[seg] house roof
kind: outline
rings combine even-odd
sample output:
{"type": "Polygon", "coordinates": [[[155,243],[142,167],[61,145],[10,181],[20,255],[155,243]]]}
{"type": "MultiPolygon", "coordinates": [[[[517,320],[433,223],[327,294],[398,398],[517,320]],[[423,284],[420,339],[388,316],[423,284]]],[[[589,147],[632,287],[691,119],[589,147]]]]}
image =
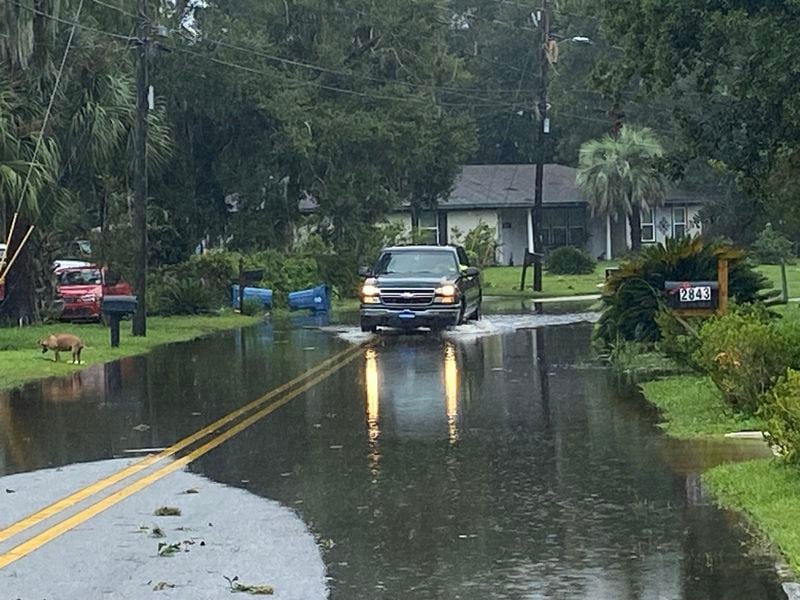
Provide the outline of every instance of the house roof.
{"type": "MultiPolygon", "coordinates": [[[[446,200],[439,201],[440,208],[453,210],[481,208],[520,208],[532,206],[534,200],[535,178],[535,166],[530,164],[522,165],[473,165],[465,166],[455,182],[453,190],[446,200]]],[[[544,169],[543,180],[543,204],[548,205],[582,204],[586,202],[576,184],[577,169],[559,164],[547,164],[544,169]]],[[[681,203],[695,204],[704,202],[704,198],[696,193],[671,187],[667,191],[665,202],[669,204],[681,203]]]]}
{"type": "MultiPolygon", "coordinates": [[[[493,209],[506,208],[528,208],[533,205],[535,184],[535,165],[528,164],[518,165],[468,165],[463,167],[461,173],[457,176],[453,189],[447,198],[439,201],[439,208],[445,210],[493,209]]],[[[552,206],[587,203],[576,185],[577,169],[559,164],[547,164],[544,169],[543,182],[543,204],[552,206]]],[[[665,200],[665,204],[700,204],[706,201],[708,197],[694,192],[673,187],[668,187],[665,200]]],[[[315,211],[317,207],[316,201],[310,195],[305,195],[299,202],[300,211],[306,213],[315,211]]],[[[398,211],[408,211],[408,204],[404,204],[398,211]]]]}
{"type": "MultiPolygon", "coordinates": [[[[534,199],[535,175],[535,165],[523,165],[475,165],[465,166],[456,180],[452,191],[448,198],[440,202],[440,207],[453,209],[482,207],[489,208],[530,207],[534,199]]],[[[559,204],[583,202],[575,185],[576,169],[556,164],[547,164],[544,169],[543,188],[543,203],[548,204],[559,204]]]]}

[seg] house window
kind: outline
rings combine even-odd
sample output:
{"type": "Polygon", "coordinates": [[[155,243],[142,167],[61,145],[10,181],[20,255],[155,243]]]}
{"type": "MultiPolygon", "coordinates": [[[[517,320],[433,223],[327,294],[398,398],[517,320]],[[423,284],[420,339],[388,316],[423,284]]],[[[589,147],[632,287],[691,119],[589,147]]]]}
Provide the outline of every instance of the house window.
{"type": "Polygon", "coordinates": [[[568,231],[568,227],[552,227],[551,232],[552,237],[551,244],[553,247],[557,247],[566,246],[568,243],[567,239],[568,231]]]}
{"type": "Polygon", "coordinates": [[[545,249],[550,249],[568,245],[582,247],[585,243],[587,238],[586,231],[586,210],[584,206],[547,206],[543,212],[542,217],[542,224],[543,242],[545,249]]]}
{"type": "Polygon", "coordinates": [[[673,220],[673,238],[680,238],[685,237],[687,228],[686,209],[682,207],[678,208],[673,208],[672,212],[673,220]]]}
{"type": "Polygon", "coordinates": [[[422,211],[419,216],[419,221],[418,228],[420,239],[416,240],[420,243],[435,244],[439,244],[439,232],[437,214],[433,211],[422,211]]]}
{"type": "Polygon", "coordinates": [[[641,216],[641,241],[644,243],[652,243],[656,241],[655,234],[655,211],[651,209],[649,210],[642,211],[641,216]]]}
{"type": "Polygon", "coordinates": [[[570,242],[571,246],[581,247],[585,244],[586,240],[585,231],[584,227],[580,226],[571,226],[569,230],[570,242]]]}

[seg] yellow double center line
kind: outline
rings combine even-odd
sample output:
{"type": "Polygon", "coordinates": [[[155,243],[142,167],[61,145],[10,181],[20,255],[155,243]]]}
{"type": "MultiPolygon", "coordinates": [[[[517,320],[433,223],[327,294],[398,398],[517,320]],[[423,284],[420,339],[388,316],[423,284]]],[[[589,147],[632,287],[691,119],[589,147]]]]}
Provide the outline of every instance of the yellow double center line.
{"type": "Polygon", "coordinates": [[[204,455],[315,386],[351,362],[359,354],[362,347],[358,346],[344,351],[325,361],[305,373],[213,423],[155,455],[149,456],[125,469],[80,490],[19,521],[0,531],[0,543],[48,519],[119,482],[177,453],[248,413],[278,398],[274,401],[220,434],[213,437],[200,447],[154,472],[132,483],[49,528],[0,556],[0,570],[132,495],[204,455]]]}

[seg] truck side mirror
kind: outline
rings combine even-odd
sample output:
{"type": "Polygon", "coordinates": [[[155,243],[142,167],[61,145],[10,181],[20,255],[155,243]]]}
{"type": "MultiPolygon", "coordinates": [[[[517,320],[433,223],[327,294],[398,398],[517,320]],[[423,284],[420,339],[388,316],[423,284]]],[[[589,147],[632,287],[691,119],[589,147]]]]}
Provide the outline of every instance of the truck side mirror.
{"type": "Polygon", "coordinates": [[[372,271],[370,267],[363,266],[359,267],[358,272],[359,276],[364,277],[371,277],[372,275],[372,271]]]}
{"type": "Polygon", "coordinates": [[[479,275],[480,275],[480,271],[478,268],[474,267],[468,267],[464,272],[467,277],[475,277],[479,275]]]}

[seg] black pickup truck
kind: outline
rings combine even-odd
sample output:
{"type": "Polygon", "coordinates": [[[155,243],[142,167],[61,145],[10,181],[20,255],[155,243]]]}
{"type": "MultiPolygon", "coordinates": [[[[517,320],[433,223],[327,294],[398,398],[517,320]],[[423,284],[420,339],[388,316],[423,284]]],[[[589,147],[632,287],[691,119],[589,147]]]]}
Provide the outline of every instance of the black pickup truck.
{"type": "Polygon", "coordinates": [[[464,248],[452,246],[399,246],[384,249],[374,268],[360,268],[360,274],[366,277],[361,290],[360,321],[362,332],[374,332],[378,326],[411,329],[425,327],[436,331],[458,325],[468,319],[475,320],[480,319],[482,296],[479,269],[470,266],[464,248]]]}

